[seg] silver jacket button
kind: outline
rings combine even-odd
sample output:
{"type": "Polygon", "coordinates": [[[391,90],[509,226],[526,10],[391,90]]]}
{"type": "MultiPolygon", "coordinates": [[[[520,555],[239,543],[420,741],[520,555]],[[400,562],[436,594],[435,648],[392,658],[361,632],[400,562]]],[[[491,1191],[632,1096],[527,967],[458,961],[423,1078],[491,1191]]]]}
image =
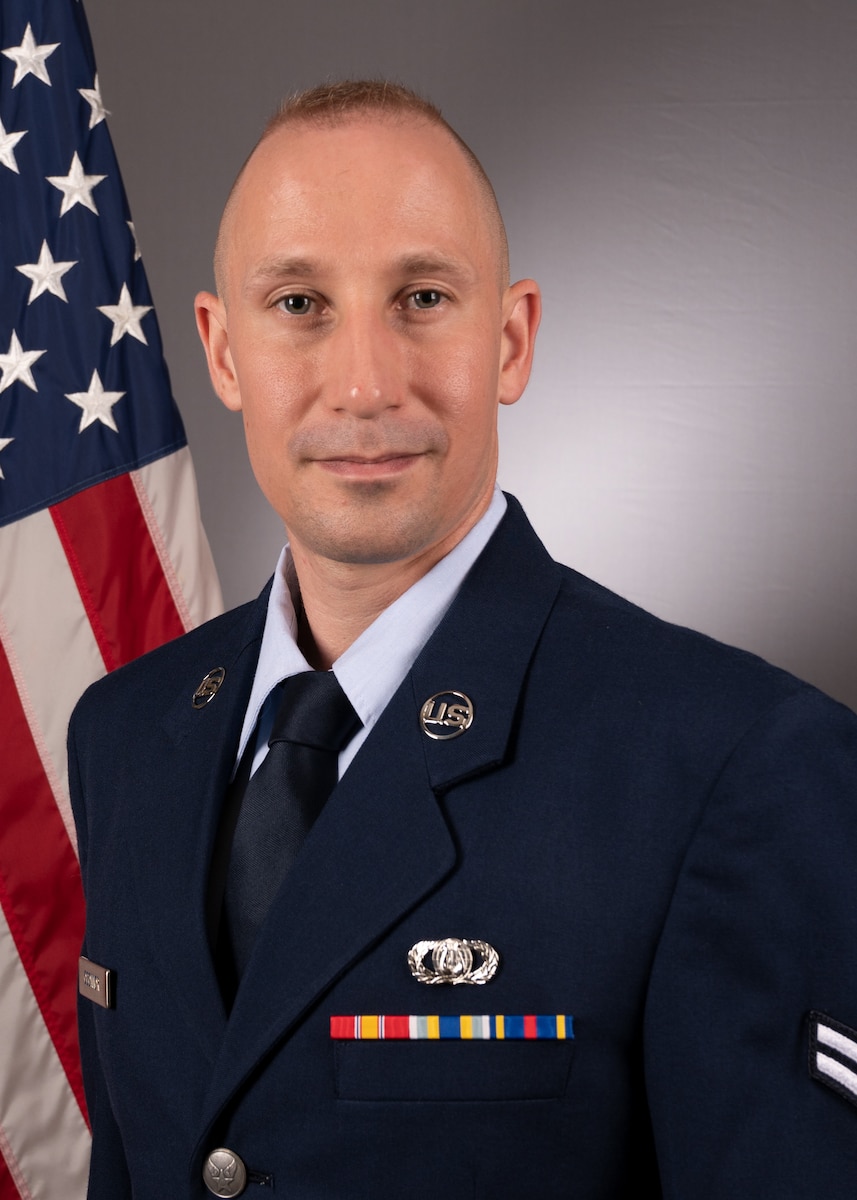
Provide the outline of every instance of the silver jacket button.
{"type": "Polygon", "coordinates": [[[247,1172],[242,1159],[232,1151],[226,1148],[217,1148],[210,1153],[203,1167],[203,1180],[209,1191],[219,1197],[236,1197],[245,1191],[247,1180],[247,1172]]]}

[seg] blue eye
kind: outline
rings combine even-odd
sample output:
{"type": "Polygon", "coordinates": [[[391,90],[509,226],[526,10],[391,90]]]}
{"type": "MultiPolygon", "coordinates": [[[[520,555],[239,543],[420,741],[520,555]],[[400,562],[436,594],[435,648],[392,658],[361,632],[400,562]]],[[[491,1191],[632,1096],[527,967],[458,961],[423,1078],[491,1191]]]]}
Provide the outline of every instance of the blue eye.
{"type": "Polygon", "coordinates": [[[432,289],[423,289],[412,294],[412,298],[415,309],[429,309],[435,307],[442,301],[442,294],[432,289]]]}

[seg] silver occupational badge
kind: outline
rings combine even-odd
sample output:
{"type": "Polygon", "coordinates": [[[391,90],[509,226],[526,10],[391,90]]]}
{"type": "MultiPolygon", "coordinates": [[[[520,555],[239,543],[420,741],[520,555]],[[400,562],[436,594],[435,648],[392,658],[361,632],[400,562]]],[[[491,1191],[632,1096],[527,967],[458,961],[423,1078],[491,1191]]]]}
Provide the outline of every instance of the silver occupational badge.
{"type": "Polygon", "coordinates": [[[434,740],[449,740],[460,736],[471,726],[474,716],[474,707],[472,701],[463,693],[451,690],[437,693],[426,700],[420,711],[420,724],[424,733],[434,740]]]}
{"type": "Polygon", "coordinates": [[[224,667],[218,667],[208,672],[199,685],[193,695],[192,700],[193,707],[197,709],[205,707],[213,698],[223,683],[226,672],[224,667]]]}
{"type": "Polygon", "coordinates": [[[483,941],[454,938],[447,938],[440,940],[427,940],[416,943],[408,953],[408,964],[412,974],[419,982],[430,984],[450,983],[454,985],[463,983],[481,985],[494,978],[499,965],[499,954],[491,945],[483,941]],[[427,965],[425,959],[431,952],[431,966],[427,965]],[[481,961],[475,966],[475,954],[481,961]]]}

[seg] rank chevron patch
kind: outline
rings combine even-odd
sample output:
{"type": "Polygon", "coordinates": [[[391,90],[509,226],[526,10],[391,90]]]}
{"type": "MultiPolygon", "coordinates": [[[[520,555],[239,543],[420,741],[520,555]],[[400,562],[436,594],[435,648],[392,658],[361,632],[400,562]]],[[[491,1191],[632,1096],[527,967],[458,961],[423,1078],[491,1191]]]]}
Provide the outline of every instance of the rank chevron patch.
{"type": "Polygon", "coordinates": [[[857,1106],[857,1031],[818,1012],[809,1012],[809,1071],[811,1076],[831,1088],[851,1103],[857,1106]]]}
{"type": "Polygon", "coordinates": [[[330,1038],[340,1040],[569,1040],[574,1038],[572,1015],[395,1015],[367,1014],[330,1016],[330,1038]]]}

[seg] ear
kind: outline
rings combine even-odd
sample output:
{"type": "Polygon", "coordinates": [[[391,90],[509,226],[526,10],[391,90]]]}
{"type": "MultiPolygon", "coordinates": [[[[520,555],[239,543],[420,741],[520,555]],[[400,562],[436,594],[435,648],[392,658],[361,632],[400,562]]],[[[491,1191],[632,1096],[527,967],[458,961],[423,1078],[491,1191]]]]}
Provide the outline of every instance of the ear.
{"type": "Polygon", "coordinates": [[[538,284],[530,279],[524,279],[512,285],[506,290],[503,300],[503,321],[498,399],[501,404],[509,405],[515,403],[523,392],[530,375],[536,335],[541,317],[541,296],[538,284]]]}
{"type": "Polygon", "coordinates": [[[240,392],[229,346],[226,310],[222,299],[208,292],[200,292],[195,299],[194,305],[197,327],[206,355],[211,380],[215,391],[225,406],[232,411],[239,412],[242,406],[240,392]]]}

